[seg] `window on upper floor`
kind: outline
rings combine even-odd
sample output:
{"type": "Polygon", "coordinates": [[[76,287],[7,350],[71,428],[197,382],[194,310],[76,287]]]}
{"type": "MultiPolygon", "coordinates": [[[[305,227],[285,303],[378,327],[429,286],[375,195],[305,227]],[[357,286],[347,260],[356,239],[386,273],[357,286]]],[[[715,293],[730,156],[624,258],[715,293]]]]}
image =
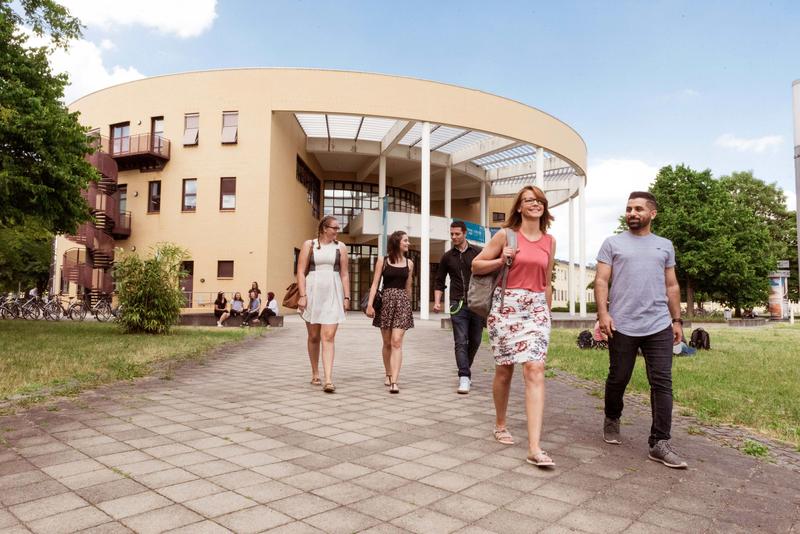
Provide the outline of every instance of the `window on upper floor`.
{"type": "Polygon", "coordinates": [[[238,111],[232,111],[230,112],[223,112],[223,119],[222,128],[221,143],[226,144],[236,144],[238,141],[238,111]]]}
{"type": "Polygon", "coordinates": [[[492,214],[492,218],[493,222],[503,222],[505,219],[505,213],[501,212],[493,212],[492,214]]]}
{"type": "Polygon", "coordinates": [[[160,212],[161,186],[161,181],[150,181],[148,184],[148,213],[156,213],[160,212]]]}
{"type": "Polygon", "coordinates": [[[197,145],[199,140],[199,113],[186,113],[184,119],[184,126],[183,145],[188,146],[197,145]]]}
{"type": "Polygon", "coordinates": [[[236,177],[222,177],[220,180],[220,210],[225,211],[234,211],[236,207],[236,177]]]}
{"type": "Polygon", "coordinates": [[[219,260],[217,268],[217,278],[233,278],[234,274],[234,260],[219,260]]]}
{"type": "Polygon", "coordinates": [[[182,211],[187,212],[192,212],[196,211],[197,193],[197,179],[184,179],[182,189],[182,211]]]}

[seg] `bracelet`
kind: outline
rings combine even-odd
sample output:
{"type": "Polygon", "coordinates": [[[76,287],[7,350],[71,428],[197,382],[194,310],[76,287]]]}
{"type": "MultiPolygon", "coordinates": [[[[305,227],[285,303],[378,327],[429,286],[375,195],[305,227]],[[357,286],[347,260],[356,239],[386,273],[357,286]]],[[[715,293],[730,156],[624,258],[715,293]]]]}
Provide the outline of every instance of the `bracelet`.
{"type": "Polygon", "coordinates": [[[683,325],[683,319],[681,318],[674,318],[673,320],[672,318],[672,323],[681,323],[679,324],[683,325]]]}
{"type": "Polygon", "coordinates": [[[345,300],[350,300],[350,297],[349,296],[345,296],[344,299],[345,300]]]}
{"type": "Polygon", "coordinates": [[[299,298],[306,298],[306,295],[299,295],[298,299],[299,298]]]}

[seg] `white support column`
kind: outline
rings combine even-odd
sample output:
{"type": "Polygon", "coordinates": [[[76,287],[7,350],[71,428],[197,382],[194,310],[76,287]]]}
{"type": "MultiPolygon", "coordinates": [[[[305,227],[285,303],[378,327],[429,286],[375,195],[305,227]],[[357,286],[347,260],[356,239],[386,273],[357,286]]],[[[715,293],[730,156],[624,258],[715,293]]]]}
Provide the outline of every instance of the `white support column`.
{"type": "Polygon", "coordinates": [[[384,204],[383,199],[386,194],[386,156],[382,154],[379,158],[379,189],[378,193],[380,202],[379,203],[380,224],[381,234],[378,239],[378,254],[380,258],[385,255],[387,251],[383,250],[386,232],[386,228],[383,227],[384,216],[383,212],[384,208],[384,204]]]}
{"type": "Polygon", "coordinates": [[[480,225],[485,227],[487,224],[487,191],[489,184],[488,182],[480,182],[480,225]]]}
{"type": "Polygon", "coordinates": [[[570,316],[575,316],[575,283],[574,270],[575,248],[575,236],[574,221],[575,217],[574,210],[574,198],[569,198],[568,225],[568,240],[569,250],[568,255],[569,263],[567,272],[568,294],[568,307],[570,316]]]}
{"type": "Polygon", "coordinates": [[[578,201],[579,205],[579,223],[578,227],[579,237],[579,283],[578,287],[580,307],[580,317],[587,317],[586,296],[586,225],[586,207],[584,178],[580,180],[578,201]]]}
{"type": "MultiPolygon", "coordinates": [[[[793,93],[794,139],[795,184],[796,204],[796,220],[797,244],[798,258],[800,258],[800,80],[795,80],[792,87],[793,93]]],[[[800,260],[795,267],[800,275],[800,260]]]]}
{"type": "MultiPolygon", "coordinates": [[[[444,201],[444,214],[445,218],[450,219],[452,218],[452,169],[449,165],[445,170],[444,201]]],[[[450,298],[450,283],[448,279],[443,298],[445,309],[449,306],[450,298]]],[[[452,247],[452,243],[448,236],[448,238],[444,244],[443,254],[447,252],[452,247]]]]}
{"type": "Polygon", "coordinates": [[[431,196],[430,173],[430,123],[423,121],[420,147],[421,151],[421,248],[420,261],[421,265],[417,266],[420,277],[420,317],[423,321],[429,319],[430,268],[430,208],[431,196]]]}
{"type": "Polygon", "coordinates": [[[544,151],[542,147],[538,147],[536,153],[536,166],[535,185],[543,191],[544,191],[544,151]]]}

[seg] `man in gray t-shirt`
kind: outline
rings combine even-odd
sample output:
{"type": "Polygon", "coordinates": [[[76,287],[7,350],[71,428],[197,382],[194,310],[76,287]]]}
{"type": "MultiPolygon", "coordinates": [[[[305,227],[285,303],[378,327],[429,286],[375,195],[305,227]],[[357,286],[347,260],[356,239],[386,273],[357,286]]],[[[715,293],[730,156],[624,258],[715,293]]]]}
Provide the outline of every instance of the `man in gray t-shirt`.
{"type": "Polygon", "coordinates": [[[613,444],[620,444],[620,418],[622,414],[624,393],[632,374],[638,351],[643,352],[651,394],[652,425],[649,440],[649,458],[674,468],[686,468],[687,464],[670,446],[672,403],[672,346],[682,340],[682,321],[680,317],[680,291],[675,272],[675,254],[671,241],[651,233],[651,222],[658,212],[655,196],[647,192],[632,192],[626,206],[626,220],[629,230],[606,239],[598,253],[595,291],[600,329],[608,338],[610,363],[605,392],[604,441],[613,444]]]}

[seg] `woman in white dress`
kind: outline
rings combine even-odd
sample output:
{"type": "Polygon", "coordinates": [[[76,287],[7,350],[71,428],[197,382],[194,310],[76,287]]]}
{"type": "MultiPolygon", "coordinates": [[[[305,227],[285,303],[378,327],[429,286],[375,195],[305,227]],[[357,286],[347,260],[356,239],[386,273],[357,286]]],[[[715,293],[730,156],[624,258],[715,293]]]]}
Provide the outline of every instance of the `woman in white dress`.
{"type": "Polygon", "coordinates": [[[308,334],[307,346],[312,370],[311,385],[322,385],[319,375],[319,357],[321,344],[324,378],[323,392],[334,393],[336,389],[332,381],[332,372],[334,357],[334,339],[339,324],[345,320],[345,312],[350,306],[348,260],[346,246],[336,240],[340,227],[338,220],[332,216],[326,216],[319,222],[317,238],[304,243],[299,256],[297,271],[297,283],[299,294],[298,309],[306,323],[308,334]]]}

